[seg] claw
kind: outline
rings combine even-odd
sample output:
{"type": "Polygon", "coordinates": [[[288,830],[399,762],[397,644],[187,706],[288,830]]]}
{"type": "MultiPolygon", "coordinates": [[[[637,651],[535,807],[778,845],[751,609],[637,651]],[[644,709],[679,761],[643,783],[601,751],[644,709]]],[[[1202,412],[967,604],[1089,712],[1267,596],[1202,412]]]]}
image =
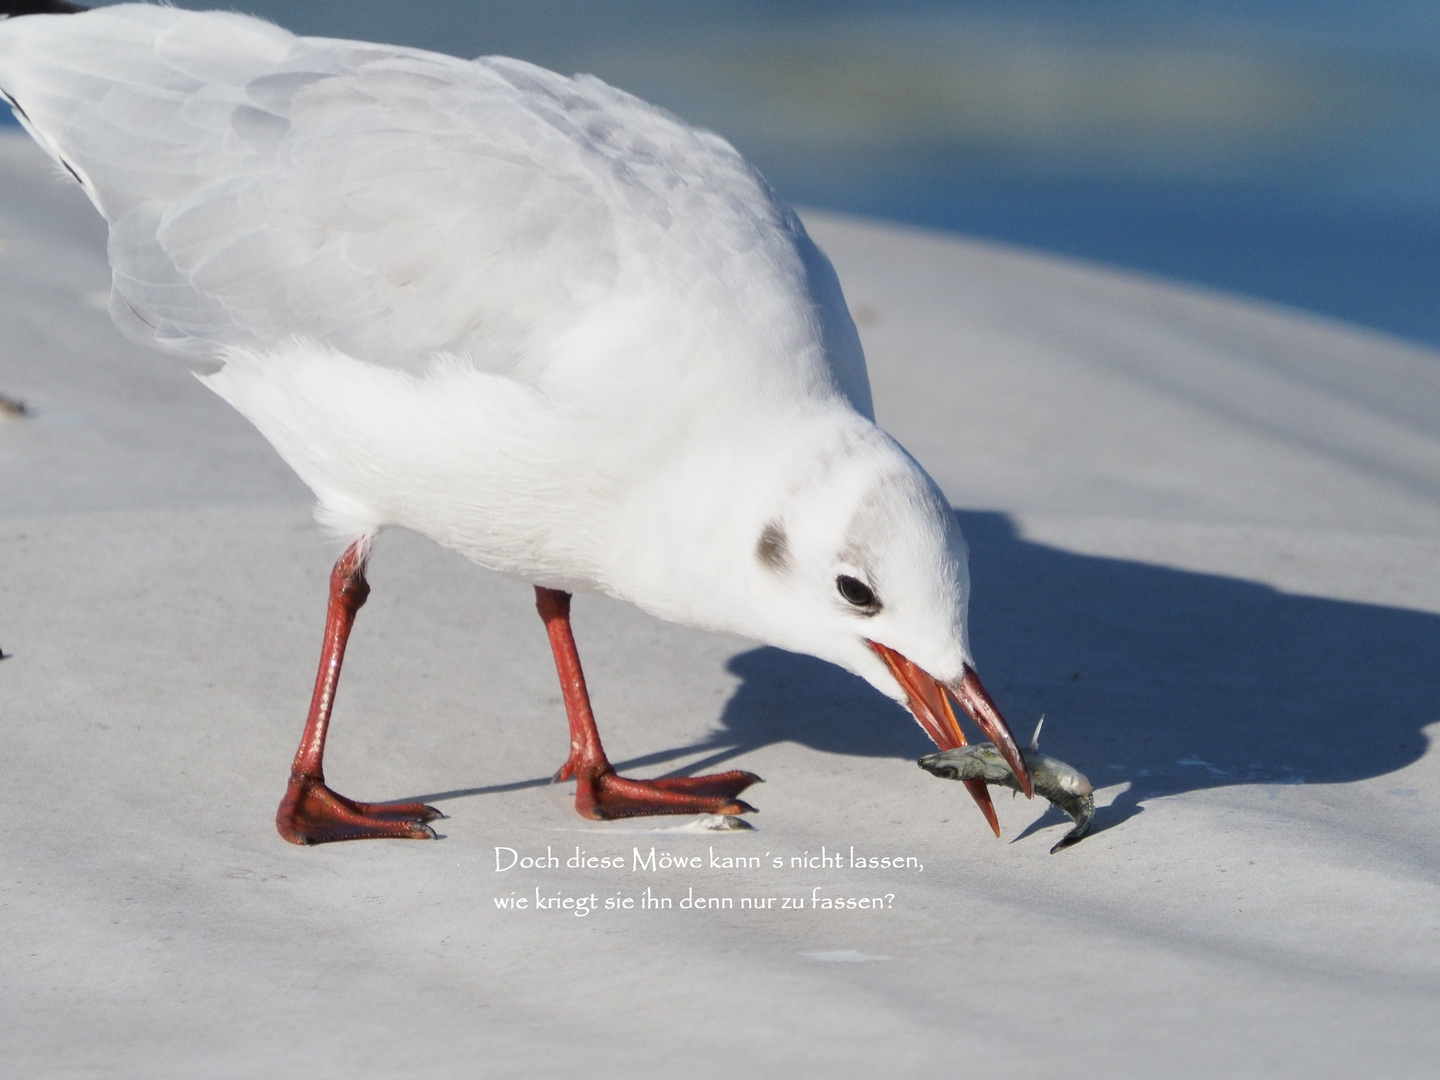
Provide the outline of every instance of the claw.
{"type": "Polygon", "coordinates": [[[304,845],[372,838],[437,839],[437,835],[427,822],[446,817],[434,807],[418,803],[386,804],[369,804],[353,801],[329,789],[322,781],[312,777],[292,777],[276,817],[276,826],[282,837],[293,843],[304,845]]]}

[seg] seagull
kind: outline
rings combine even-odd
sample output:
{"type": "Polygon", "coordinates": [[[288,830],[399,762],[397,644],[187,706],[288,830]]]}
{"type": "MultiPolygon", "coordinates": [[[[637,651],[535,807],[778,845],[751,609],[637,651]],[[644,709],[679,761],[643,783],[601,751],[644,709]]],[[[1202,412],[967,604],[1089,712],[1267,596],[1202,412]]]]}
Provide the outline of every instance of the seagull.
{"type": "MultiPolygon", "coordinates": [[[[586,74],[570,78],[498,55],[470,61],[404,47],[296,36],[260,18],[135,3],[98,8],[34,0],[0,4],[0,92],[27,131],[82,189],[108,224],[112,318],[129,338],[193,362],[205,384],[251,421],[315,494],[317,519],[345,543],[330,577],[328,610],[314,695],[276,823],[284,839],[303,844],[366,838],[431,838],[439,811],[420,803],[358,803],[326,786],[322,758],[348,636],[369,591],[365,572],[375,536],[388,526],[414,530],[488,568],[532,583],[560,676],[571,752],[555,777],[576,782],[575,809],[591,820],[658,814],[740,814],[755,809],[737,797],[760,778],[747,771],[641,780],[617,775],[600,742],[569,618],[573,591],[600,592],[687,627],[728,632],[839,664],[905,706],[942,751],[966,744],[952,700],[986,732],[1031,796],[1030,778],[1008,726],[977,676],[967,637],[968,550],[946,498],[920,465],[875,423],[863,351],[834,270],[795,215],[729,143],[586,74]]],[[[998,837],[1000,832],[984,783],[970,789],[998,837]]]]}

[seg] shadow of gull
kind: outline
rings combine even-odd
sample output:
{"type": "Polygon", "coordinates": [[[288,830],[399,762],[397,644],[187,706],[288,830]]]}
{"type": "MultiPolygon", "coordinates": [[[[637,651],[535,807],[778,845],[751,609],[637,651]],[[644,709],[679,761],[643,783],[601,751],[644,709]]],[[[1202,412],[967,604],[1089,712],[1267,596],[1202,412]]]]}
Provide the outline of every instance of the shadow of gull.
{"type": "MultiPolygon", "coordinates": [[[[1004,514],[958,512],[973,555],[971,631],[981,675],[1021,742],[1028,739],[1036,717],[1047,714],[1044,750],[1084,771],[1098,789],[1127,781],[1130,787],[1097,816],[1097,830],[1133,817],[1152,798],[1228,785],[1349,782],[1384,775],[1418,760],[1429,743],[1421,728],[1440,719],[1440,617],[1398,608],[1289,594],[1231,578],[1067,552],[1020,538],[1004,514]]],[[[616,764],[622,771],[702,753],[681,771],[694,774],[775,742],[791,741],[832,753],[915,759],[931,747],[908,713],[858,678],[819,660],[763,646],[734,656],[727,667],[741,679],[709,740],[616,764]]],[[[549,777],[422,796],[431,800],[504,792],[548,784],[549,777]]],[[[1021,835],[1068,820],[1054,808],[1021,835]]],[[[932,782],[916,769],[916,783],[932,782]]]]}

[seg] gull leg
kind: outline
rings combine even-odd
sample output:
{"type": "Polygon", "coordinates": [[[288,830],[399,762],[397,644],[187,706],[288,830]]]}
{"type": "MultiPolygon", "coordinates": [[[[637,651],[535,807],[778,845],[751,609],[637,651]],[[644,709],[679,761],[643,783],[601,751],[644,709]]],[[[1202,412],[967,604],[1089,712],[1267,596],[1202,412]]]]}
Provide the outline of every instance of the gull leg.
{"type": "Polygon", "coordinates": [[[365,577],[366,541],[359,541],[347,548],[332,569],[325,634],[315,688],[305,728],[292,767],[288,788],[277,812],[276,825],[281,837],[297,845],[366,838],[434,838],[435,834],[426,822],[445,816],[434,808],[420,803],[398,804],[357,803],[329,789],[323,781],[323,750],[345,650],[356,613],[368,597],[370,589],[365,577]]]}
{"type": "Polygon", "coordinates": [[[576,779],[576,810],[581,816],[598,820],[658,814],[741,814],[755,809],[735,796],[760,779],[752,773],[736,770],[707,776],[636,780],[619,776],[606,757],[595,722],[569,619],[570,593],[536,586],[537,608],[547,627],[565,702],[571,737],[571,752],[555,779],[576,779]]]}

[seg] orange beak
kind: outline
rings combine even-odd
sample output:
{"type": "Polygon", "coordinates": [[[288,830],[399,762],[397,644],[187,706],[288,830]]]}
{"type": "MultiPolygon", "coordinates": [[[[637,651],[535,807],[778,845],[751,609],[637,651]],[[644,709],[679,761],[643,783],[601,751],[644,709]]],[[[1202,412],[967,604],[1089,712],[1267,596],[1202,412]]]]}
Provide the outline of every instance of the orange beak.
{"type": "MultiPolygon", "coordinates": [[[[906,693],[910,707],[923,729],[943,752],[968,744],[950,703],[952,697],[987,735],[1009,764],[1027,798],[1033,797],[1031,778],[1009,728],[974,671],[967,664],[961,679],[953,686],[943,684],[895,650],[867,639],[866,643],[882,659],[906,693]]],[[[985,782],[978,780],[964,782],[998,838],[1001,831],[985,782]]]]}

